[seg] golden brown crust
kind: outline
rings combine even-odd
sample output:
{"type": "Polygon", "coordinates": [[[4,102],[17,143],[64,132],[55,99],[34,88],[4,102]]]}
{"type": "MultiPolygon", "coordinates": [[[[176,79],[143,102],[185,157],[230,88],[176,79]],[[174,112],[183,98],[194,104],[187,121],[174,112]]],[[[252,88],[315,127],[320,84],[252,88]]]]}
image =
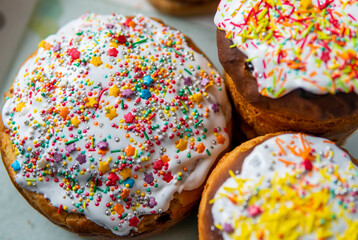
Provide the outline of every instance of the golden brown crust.
{"type": "MultiPolygon", "coordinates": [[[[53,223],[63,228],[79,235],[84,236],[101,239],[142,239],[163,231],[169,228],[190,214],[192,209],[196,207],[201,195],[205,183],[197,189],[189,191],[183,191],[180,193],[175,193],[170,203],[169,210],[160,214],[146,215],[142,217],[136,231],[132,231],[128,236],[122,237],[114,234],[109,230],[102,227],[87,219],[84,215],[76,213],[68,213],[64,211],[60,211],[55,207],[51,205],[50,201],[41,194],[29,191],[23,188],[16,182],[15,177],[16,173],[12,170],[11,165],[16,158],[10,136],[6,129],[0,115],[0,149],[3,163],[13,184],[30,205],[47,218],[53,223]]],[[[188,45],[201,54],[205,55],[193,42],[189,37],[185,36],[188,45]]],[[[230,136],[230,143],[231,139],[232,122],[230,120],[227,128],[230,136]]],[[[12,95],[12,87],[9,92],[5,93],[5,97],[12,95]]],[[[29,59],[37,54],[34,52],[24,63],[29,59]]],[[[163,24],[162,20],[153,18],[155,20],[163,24]]],[[[223,153],[230,149],[226,149],[223,153]]],[[[217,159],[221,158],[221,154],[217,159]]]]}
{"type": "Polygon", "coordinates": [[[202,14],[214,13],[215,12],[218,5],[219,1],[215,0],[198,0],[186,1],[164,0],[148,0],[155,8],[164,13],[171,15],[180,16],[184,16],[202,14]]]}
{"type": "Polygon", "coordinates": [[[249,139],[261,135],[282,131],[294,131],[303,132],[318,136],[324,137],[332,140],[336,142],[340,145],[344,143],[345,139],[356,130],[358,121],[358,116],[336,118],[323,121],[318,121],[299,118],[287,117],[284,112],[271,111],[256,107],[249,103],[241,94],[237,89],[235,84],[231,77],[227,74],[225,74],[227,88],[233,100],[236,111],[242,116],[243,122],[240,127],[249,139]]]}

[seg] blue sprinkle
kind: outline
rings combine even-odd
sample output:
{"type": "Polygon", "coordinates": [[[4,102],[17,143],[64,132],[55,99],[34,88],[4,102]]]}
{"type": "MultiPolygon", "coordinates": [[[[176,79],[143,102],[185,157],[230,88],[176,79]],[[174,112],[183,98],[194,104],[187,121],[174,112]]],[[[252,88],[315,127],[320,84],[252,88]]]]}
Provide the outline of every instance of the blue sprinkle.
{"type": "Polygon", "coordinates": [[[141,91],[141,96],[140,94],[141,98],[148,100],[151,96],[151,92],[149,90],[145,89],[141,91]]]}
{"type": "Polygon", "coordinates": [[[21,168],[19,163],[16,159],[11,165],[11,166],[15,172],[18,172],[21,168]]]}
{"type": "Polygon", "coordinates": [[[124,185],[128,184],[130,189],[131,188],[132,188],[134,184],[134,180],[130,178],[128,178],[124,181],[123,182],[124,185]]]}
{"type": "Polygon", "coordinates": [[[147,86],[149,86],[153,81],[152,77],[149,75],[145,76],[143,78],[143,84],[147,86]]]}

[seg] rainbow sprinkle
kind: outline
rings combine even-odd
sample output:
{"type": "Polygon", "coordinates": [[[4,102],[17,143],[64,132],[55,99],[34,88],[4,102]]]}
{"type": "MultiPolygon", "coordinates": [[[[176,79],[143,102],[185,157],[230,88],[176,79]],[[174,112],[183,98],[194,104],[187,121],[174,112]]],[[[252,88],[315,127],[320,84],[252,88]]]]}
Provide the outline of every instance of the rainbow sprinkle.
{"type": "Polygon", "coordinates": [[[94,222],[111,230],[114,234],[125,236],[138,227],[143,215],[164,213],[167,209],[174,193],[194,189],[202,184],[207,173],[219,154],[227,148],[229,143],[226,125],[231,117],[230,109],[221,77],[206,59],[189,47],[182,33],[155,21],[140,15],[130,18],[116,14],[105,16],[89,13],[71,22],[40,43],[36,54],[23,65],[14,83],[14,95],[6,100],[3,118],[12,142],[17,159],[12,165],[18,183],[29,190],[43,193],[60,212],[82,213],[94,222]],[[196,177],[198,170],[203,177],[196,177]],[[211,157],[205,152],[210,149],[211,157]]]}
{"type": "Polygon", "coordinates": [[[221,1],[215,18],[215,22],[218,28],[226,31],[226,38],[231,39],[236,47],[242,51],[247,57],[247,62],[251,62],[254,68],[253,73],[257,80],[258,90],[262,95],[273,98],[278,98],[297,88],[301,88],[316,94],[335,94],[340,92],[349,93],[353,92],[358,93],[357,79],[358,75],[358,58],[357,53],[358,49],[357,40],[358,1],[354,0],[289,0],[259,0],[247,1],[243,0],[229,1],[221,1]]]}

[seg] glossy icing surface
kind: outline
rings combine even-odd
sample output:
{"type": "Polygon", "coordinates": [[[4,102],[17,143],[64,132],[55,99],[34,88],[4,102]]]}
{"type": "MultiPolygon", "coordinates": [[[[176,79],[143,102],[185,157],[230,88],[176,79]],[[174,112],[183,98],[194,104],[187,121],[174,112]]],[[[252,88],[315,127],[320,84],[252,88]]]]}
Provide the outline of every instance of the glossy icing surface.
{"type": "Polygon", "coordinates": [[[256,146],[253,150],[245,159],[240,173],[230,172],[230,176],[217,191],[215,197],[211,200],[212,206],[211,211],[215,227],[222,235],[224,239],[349,239],[354,236],[358,236],[358,216],[357,212],[358,202],[358,181],[357,177],[358,169],[352,162],[348,154],[339,148],[335,144],[324,139],[300,134],[285,134],[271,138],[256,146]]]}
{"type": "Polygon", "coordinates": [[[358,93],[357,29],[358,9],[358,2],[354,0],[326,0],[322,1],[300,0],[291,1],[255,0],[251,1],[241,0],[221,0],[215,18],[215,22],[218,28],[226,31],[226,37],[232,40],[233,44],[231,47],[236,47],[246,55],[248,64],[253,68],[253,74],[257,80],[258,90],[262,95],[274,98],[280,97],[295,89],[301,88],[316,94],[334,94],[340,92],[353,92],[358,93]]]}
{"type": "Polygon", "coordinates": [[[28,190],[41,193],[62,211],[82,213],[89,219],[119,235],[124,236],[137,227],[143,215],[167,211],[174,193],[197,188],[202,184],[207,173],[219,154],[228,147],[229,141],[226,126],[231,117],[231,111],[221,77],[205,58],[189,47],[182,33],[155,21],[140,15],[130,18],[116,14],[103,16],[92,14],[87,14],[63,26],[55,35],[50,36],[40,43],[37,52],[21,68],[15,80],[13,96],[7,99],[3,109],[3,120],[11,137],[17,158],[11,166],[16,173],[16,181],[28,190]]]}

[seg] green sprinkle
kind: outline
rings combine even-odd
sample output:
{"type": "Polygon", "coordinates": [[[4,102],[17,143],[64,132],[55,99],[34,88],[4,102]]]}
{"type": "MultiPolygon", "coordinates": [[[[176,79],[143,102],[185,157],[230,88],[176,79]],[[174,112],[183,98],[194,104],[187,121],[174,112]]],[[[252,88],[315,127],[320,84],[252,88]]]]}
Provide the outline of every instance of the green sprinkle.
{"type": "Polygon", "coordinates": [[[112,150],[111,153],[115,153],[123,151],[120,149],[116,149],[118,150],[112,150]]]}
{"type": "Polygon", "coordinates": [[[36,182],[36,179],[32,179],[26,178],[25,180],[29,182],[36,182]]]}
{"type": "Polygon", "coordinates": [[[187,85],[186,88],[190,95],[192,95],[192,93],[187,85]]]}
{"type": "Polygon", "coordinates": [[[149,140],[149,138],[146,132],[144,130],[143,133],[147,140],[149,140]]]}
{"type": "Polygon", "coordinates": [[[189,75],[193,75],[192,74],[188,69],[184,68],[184,69],[189,75]]]}
{"type": "Polygon", "coordinates": [[[72,140],[71,140],[65,143],[65,145],[68,145],[75,142],[79,141],[79,139],[77,138],[72,140]]]}
{"type": "Polygon", "coordinates": [[[195,128],[204,121],[203,120],[202,118],[201,120],[194,124],[194,126],[195,128]]]}
{"type": "Polygon", "coordinates": [[[135,45],[143,43],[147,41],[147,39],[143,39],[143,40],[138,41],[134,43],[132,43],[132,46],[136,46],[135,45]]]}
{"type": "Polygon", "coordinates": [[[207,148],[206,151],[209,156],[211,156],[211,154],[209,150],[207,148]]]}

